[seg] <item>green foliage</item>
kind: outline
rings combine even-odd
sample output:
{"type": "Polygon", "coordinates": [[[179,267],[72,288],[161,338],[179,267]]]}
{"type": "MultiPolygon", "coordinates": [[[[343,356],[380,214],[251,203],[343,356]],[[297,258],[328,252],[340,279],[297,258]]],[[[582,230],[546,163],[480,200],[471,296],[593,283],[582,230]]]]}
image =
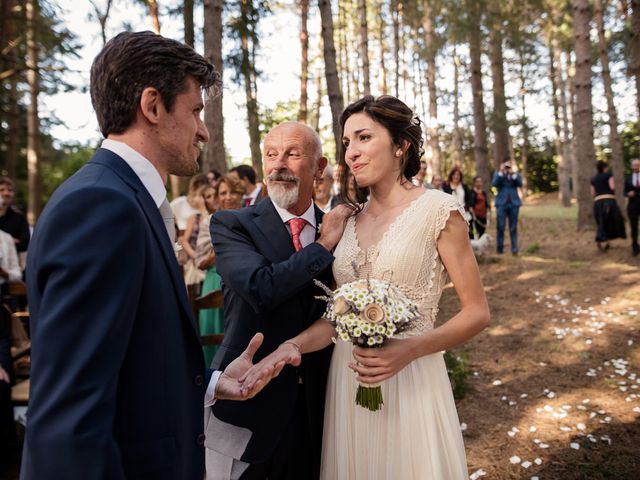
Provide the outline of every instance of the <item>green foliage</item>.
{"type": "Polygon", "coordinates": [[[76,144],[74,145],[65,145],[60,149],[55,151],[54,158],[49,162],[43,163],[41,167],[41,172],[43,188],[43,201],[46,202],[59,185],[71,176],[89,160],[94,152],[93,148],[76,144]]]}
{"type": "Polygon", "coordinates": [[[462,352],[455,354],[449,351],[445,351],[444,357],[455,400],[461,400],[472,389],[467,380],[470,374],[467,364],[467,357],[466,353],[462,352]]]}
{"type": "Polygon", "coordinates": [[[261,139],[274,127],[282,122],[294,120],[297,118],[299,109],[299,99],[293,99],[285,102],[278,102],[274,108],[270,108],[260,105],[259,112],[259,116],[261,139]]]}
{"type": "Polygon", "coordinates": [[[536,253],[540,248],[540,246],[538,242],[534,242],[534,243],[530,245],[525,249],[525,253],[530,254],[536,253]]]}
{"type": "MultiPolygon", "coordinates": [[[[535,193],[540,192],[550,192],[558,190],[557,163],[554,146],[550,139],[544,139],[541,145],[531,144],[527,153],[528,164],[527,171],[529,183],[529,189],[535,193]]],[[[521,158],[520,145],[515,150],[517,159],[521,158]]]]}

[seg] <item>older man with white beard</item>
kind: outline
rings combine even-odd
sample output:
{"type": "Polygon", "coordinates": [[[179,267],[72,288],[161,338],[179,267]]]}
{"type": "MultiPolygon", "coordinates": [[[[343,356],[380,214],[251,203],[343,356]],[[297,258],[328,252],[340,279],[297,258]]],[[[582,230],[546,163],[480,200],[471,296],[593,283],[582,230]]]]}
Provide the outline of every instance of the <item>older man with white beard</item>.
{"type": "MultiPolygon", "coordinates": [[[[225,339],[212,364],[222,370],[241,351],[256,331],[264,332],[265,342],[254,358],[258,361],[288,339],[298,334],[321,316],[325,305],[313,297],[321,293],[314,284],[313,279],[331,282],[332,251],[341,237],[345,218],[351,212],[344,205],[323,216],[312,200],[314,180],[320,178],[327,164],[318,136],[311,128],[297,122],[285,122],[272,129],[265,138],[263,146],[263,165],[270,198],[248,208],[218,212],[213,216],[210,228],[225,301],[225,339]]],[[[288,366],[254,399],[241,405],[237,402],[218,401],[205,413],[207,479],[313,479],[319,476],[325,389],[331,350],[325,350],[304,356],[299,367],[288,366]]]]}

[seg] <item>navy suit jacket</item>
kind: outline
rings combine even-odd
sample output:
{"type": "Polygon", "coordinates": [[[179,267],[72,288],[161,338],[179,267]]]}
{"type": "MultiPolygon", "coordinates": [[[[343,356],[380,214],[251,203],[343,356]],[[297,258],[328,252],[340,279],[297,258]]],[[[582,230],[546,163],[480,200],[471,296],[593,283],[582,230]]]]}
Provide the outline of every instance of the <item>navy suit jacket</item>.
{"type": "Polygon", "coordinates": [[[640,211],[640,187],[633,185],[633,174],[625,176],[624,193],[626,197],[627,195],[628,201],[627,208],[631,210],[640,211]],[[632,191],[636,192],[633,197],[629,197],[628,194],[632,191]]]}
{"type": "Polygon", "coordinates": [[[521,201],[518,192],[518,188],[522,187],[522,178],[519,173],[510,173],[509,176],[496,172],[493,177],[492,185],[497,188],[498,193],[495,199],[495,206],[498,207],[507,205],[509,203],[514,206],[521,206],[521,201]]]}
{"type": "Polygon", "coordinates": [[[27,283],[31,318],[32,370],[29,408],[21,478],[37,480],[138,479],[201,480],[204,468],[202,415],[206,378],[202,351],[171,242],[156,204],[131,168],[118,155],[100,148],[90,162],[64,183],[50,199],[37,224],[29,251],[27,283]]]}
{"type": "MultiPolygon", "coordinates": [[[[256,332],[264,332],[264,343],[255,356],[256,362],[273,351],[284,341],[295,336],[320,318],[325,308],[325,303],[313,298],[324,293],[313,284],[313,279],[320,279],[328,285],[332,280],[331,267],[334,256],[316,242],[295,253],[290,235],[269,198],[254,206],[237,210],[219,212],[213,215],[210,226],[213,245],[217,256],[217,271],[221,275],[224,298],[225,326],[225,337],[211,367],[222,370],[241,352],[246,344],[256,332]]],[[[304,355],[300,368],[288,366],[255,397],[245,402],[217,401],[207,419],[207,433],[206,446],[223,454],[250,463],[261,463],[271,456],[292,416],[301,378],[306,391],[307,413],[312,438],[310,448],[319,468],[326,382],[332,348],[328,347],[321,351],[304,355]]],[[[315,206],[316,217],[318,226],[323,213],[315,206]]]]}

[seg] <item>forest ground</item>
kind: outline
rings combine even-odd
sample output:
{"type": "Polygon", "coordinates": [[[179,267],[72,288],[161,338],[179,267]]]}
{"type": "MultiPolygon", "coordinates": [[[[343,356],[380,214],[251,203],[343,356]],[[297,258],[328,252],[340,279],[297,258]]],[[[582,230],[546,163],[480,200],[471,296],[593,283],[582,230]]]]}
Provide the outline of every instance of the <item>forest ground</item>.
{"type": "MultiPolygon", "coordinates": [[[[640,257],[631,257],[630,240],[616,240],[607,252],[599,252],[594,241],[594,231],[576,232],[576,206],[562,208],[554,195],[529,199],[520,212],[520,255],[495,255],[495,242],[491,254],[478,260],[492,314],[491,327],[454,353],[466,356],[470,391],[458,404],[471,478],[502,479],[640,479],[640,257]]],[[[439,319],[449,318],[460,307],[453,288],[450,284],[444,291],[439,319]]],[[[495,228],[490,225],[489,231],[495,238],[495,228]]]]}

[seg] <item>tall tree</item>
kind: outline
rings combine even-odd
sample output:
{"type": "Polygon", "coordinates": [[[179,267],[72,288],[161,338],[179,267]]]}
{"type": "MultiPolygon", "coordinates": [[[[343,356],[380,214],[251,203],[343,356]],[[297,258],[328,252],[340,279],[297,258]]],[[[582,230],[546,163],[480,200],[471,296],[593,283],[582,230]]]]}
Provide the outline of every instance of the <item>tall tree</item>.
{"type": "Polygon", "coordinates": [[[103,45],[106,44],[106,22],[107,22],[112,4],[112,0],[106,0],[104,11],[97,5],[96,0],[89,0],[90,3],[94,10],[94,14],[100,25],[101,30],[101,34],[103,42],[103,45]]]}
{"type": "Polygon", "coordinates": [[[159,17],[159,6],[157,0],[146,0],[149,10],[150,15],[152,20],[154,31],[159,35],[161,31],[161,27],[159,17]]]}
{"type": "Polygon", "coordinates": [[[476,168],[476,174],[482,177],[486,186],[490,183],[489,158],[488,153],[485,112],[483,96],[481,52],[482,54],[481,41],[482,37],[481,26],[482,9],[480,4],[474,0],[469,0],[465,3],[467,7],[469,53],[470,57],[470,64],[471,84],[473,100],[474,134],[474,153],[476,168]]]}
{"type": "Polygon", "coordinates": [[[618,118],[614,100],[611,75],[609,68],[609,58],[607,41],[605,35],[603,6],[607,4],[601,0],[594,0],[594,14],[598,33],[599,45],[599,56],[602,69],[602,76],[607,103],[607,107],[609,128],[609,139],[611,151],[611,161],[613,172],[614,180],[616,187],[615,191],[616,199],[620,207],[624,212],[624,193],[623,189],[624,181],[624,161],[622,145],[618,131],[618,118]]]}
{"type": "Polygon", "coordinates": [[[630,44],[630,50],[629,71],[634,78],[636,90],[636,108],[638,127],[640,130],[640,0],[632,0],[632,18],[631,22],[632,26],[632,36],[630,44]]]}
{"type": "MultiPolygon", "coordinates": [[[[224,139],[223,96],[222,90],[219,95],[209,98],[205,105],[205,122],[209,131],[210,139],[205,149],[203,166],[205,170],[215,169],[223,173],[227,171],[224,139]]],[[[203,29],[205,58],[212,63],[221,76],[223,72],[223,60],[222,49],[223,27],[222,17],[224,0],[204,0],[204,22],[203,29]]]]}
{"type": "Polygon", "coordinates": [[[442,156],[439,141],[439,131],[437,109],[437,99],[436,74],[437,70],[436,63],[436,58],[438,47],[436,40],[435,27],[435,23],[436,13],[433,8],[433,0],[425,0],[423,3],[423,24],[425,43],[425,52],[427,67],[427,83],[429,94],[429,115],[428,130],[429,146],[431,154],[431,169],[434,174],[442,174],[441,164],[442,162],[442,156]]]}
{"type": "Polygon", "coordinates": [[[398,0],[390,0],[389,5],[390,15],[392,19],[393,37],[394,75],[394,93],[396,97],[399,97],[400,69],[400,23],[399,4],[398,0]]]}
{"type": "Polygon", "coordinates": [[[16,0],[8,0],[2,3],[2,22],[0,30],[0,46],[4,55],[0,55],[0,78],[2,82],[8,84],[6,102],[1,102],[7,104],[7,111],[6,122],[8,127],[6,134],[6,154],[4,166],[10,178],[16,178],[16,168],[18,160],[18,140],[20,136],[21,123],[18,88],[18,56],[17,51],[20,43],[17,25],[18,9],[16,0]]]}
{"type": "Polygon", "coordinates": [[[301,76],[300,99],[300,104],[298,116],[298,122],[307,123],[307,108],[308,96],[307,92],[308,78],[308,68],[309,64],[308,57],[309,44],[307,23],[308,23],[309,4],[308,0],[300,0],[299,4],[301,16],[300,43],[301,43],[301,76]]]}
{"type": "Polygon", "coordinates": [[[194,29],[194,0],[183,0],[183,12],[184,32],[185,44],[186,44],[192,47],[194,46],[194,36],[195,38],[194,29]]]}
{"type": "Polygon", "coordinates": [[[231,33],[238,43],[238,47],[234,50],[233,54],[229,56],[229,60],[235,68],[235,80],[244,86],[247,114],[247,120],[249,127],[249,146],[251,150],[251,164],[258,174],[258,178],[262,180],[262,156],[260,152],[260,123],[258,115],[258,93],[257,82],[258,72],[256,68],[256,54],[259,40],[258,29],[258,24],[260,16],[269,11],[265,1],[239,0],[235,3],[239,11],[237,16],[229,23],[231,33]]]}
{"type": "Polygon", "coordinates": [[[459,84],[459,71],[461,62],[457,52],[456,46],[454,45],[453,55],[454,71],[454,81],[453,104],[453,130],[452,135],[453,161],[454,165],[462,165],[463,161],[462,142],[462,138],[460,130],[460,120],[459,99],[460,95],[459,84]]]}
{"type": "Polygon", "coordinates": [[[489,0],[489,19],[490,25],[489,42],[491,62],[491,73],[493,85],[493,112],[491,125],[494,135],[494,165],[497,170],[500,164],[510,157],[510,146],[509,125],[507,119],[507,109],[505,92],[503,48],[503,17],[500,0],[489,0]]]}
{"type": "Polygon", "coordinates": [[[344,107],[343,97],[340,88],[340,84],[337,72],[336,61],[336,54],[333,37],[333,19],[330,0],[318,0],[321,17],[322,31],[326,83],[332,117],[332,127],[336,148],[336,156],[338,156],[341,148],[341,135],[339,119],[344,107]]]}
{"type": "Polygon", "coordinates": [[[358,0],[359,15],[360,21],[360,48],[362,61],[363,79],[363,94],[367,95],[371,93],[371,91],[369,61],[368,44],[368,30],[367,13],[366,0],[358,0]]]}
{"type": "Polygon", "coordinates": [[[563,127],[562,109],[560,99],[563,94],[562,72],[557,42],[549,41],[550,78],[552,86],[552,103],[554,114],[554,128],[555,132],[554,145],[558,162],[559,197],[563,205],[567,207],[571,205],[570,174],[570,158],[565,155],[565,145],[563,127]]]}
{"type": "Polygon", "coordinates": [[[30,225],[35,225],[40,212],[42,199],[41,190],[40,165],[40,121],[38,111],[38,99],[40,91],[39,66],[39,39],[37,35],[40,9],[38,0],[27,0],[26,7],[27,28],[26,32],[27,50],[27,78],[29,86],[29,100],[27,122],[28,135],[27,152],[28,186],[28,198],[27,219],[30,225]]]}
{"type": "Polygon", "coordinates": [[[386,59],[386,38],[385,40],[386,23],[384,17],[383,3],[382,0],[378,0],[376,3],[376,9],[378,12],[378,38],[380,62],[380,83],[379,87],[382,94],[385,95],[388,93],[386,59]]]}
{"type": "Polygon", "coordinates": [[[592,94],[591,44],[589,34],[592,14],[589,0],[571,0],[574,23],[574,49],[576,57],[575,64],[576,111],[574,129],[577,146],[576,153],[580,166],[578,172],[577,197],[578,203],[578,229],[584,229],[592,227],[593,223],[592,200],[590,192],[590,179],[595,167],[594,130],[593,125],[592,94]]]}

